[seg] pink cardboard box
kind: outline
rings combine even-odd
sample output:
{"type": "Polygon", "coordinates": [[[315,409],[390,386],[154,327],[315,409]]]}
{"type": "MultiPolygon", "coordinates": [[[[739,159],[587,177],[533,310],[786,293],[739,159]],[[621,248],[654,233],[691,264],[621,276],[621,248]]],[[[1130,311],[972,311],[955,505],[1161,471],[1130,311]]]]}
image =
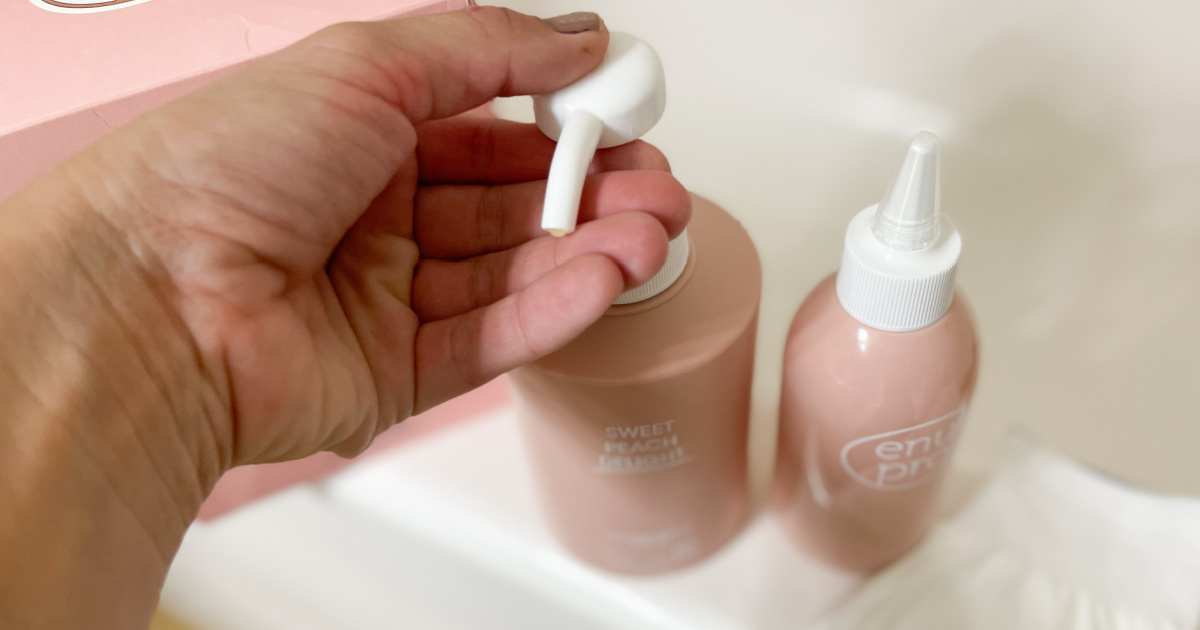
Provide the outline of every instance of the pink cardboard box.
{"type": "Polygon", "coordinates": [[[273,52],[329,24],[455,10],[467,6],[467,0],[0,0],[0,200],[8,196],[77,151],[145,111],[235,71],[257,57],[273,52]]]}
{"type": "MultiPolygon", "coordinates": [[[[201,520],[209,520],[261,497],[296,483],[318,479],[348,465],[349,461],[331,453],[320,453],[310,457],[290,462],[238,467],[227,473],[221,478],[213,492],[201,508],[199,516],[201,520]]],[[[506,378],[501,377],[475,390],[404,421],[382,434],[360,458],[393,448],[462,422],[481,417],[488,412],[510,403],[510,396],[506,378]]]]}

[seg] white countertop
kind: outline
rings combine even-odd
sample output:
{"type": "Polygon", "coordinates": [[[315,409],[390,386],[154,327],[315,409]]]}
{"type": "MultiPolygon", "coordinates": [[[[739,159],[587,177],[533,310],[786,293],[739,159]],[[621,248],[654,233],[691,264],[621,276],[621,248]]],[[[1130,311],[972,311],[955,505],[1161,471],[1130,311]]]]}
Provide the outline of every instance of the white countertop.
{"type": "Polygon", "coordinates": [[[174,563],[160,602],[171,614],[199,630],[297,630],[417,628],[443,630],[560,630],[795,630],[809,626],[854,591],[863,578],[829,568],[796,552],[773,518],[762,512],[730,543],[700,564],[665,575],[629,578],[593,568],[567,554],[542,522],[513,408],[506,406],[358,463],[320,483],[294,487],[212,522],[193,525],[174,563]]]}

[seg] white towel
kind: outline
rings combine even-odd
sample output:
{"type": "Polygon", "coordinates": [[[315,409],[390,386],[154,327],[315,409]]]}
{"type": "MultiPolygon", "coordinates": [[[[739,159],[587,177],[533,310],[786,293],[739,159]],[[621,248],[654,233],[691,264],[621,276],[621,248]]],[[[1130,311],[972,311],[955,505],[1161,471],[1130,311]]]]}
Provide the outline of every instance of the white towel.
{"type": "Polygon", "coordinates": [[[1103,630],[1200,629],[1200,499],[1162,496],[1137,490],[1045,449],[1021,444],[1013,446],[995,476],[959,516],[937,527],[927,541],[915,551],[875,577],[817,627],[823,630],[1038,629],[1103,630]]]}

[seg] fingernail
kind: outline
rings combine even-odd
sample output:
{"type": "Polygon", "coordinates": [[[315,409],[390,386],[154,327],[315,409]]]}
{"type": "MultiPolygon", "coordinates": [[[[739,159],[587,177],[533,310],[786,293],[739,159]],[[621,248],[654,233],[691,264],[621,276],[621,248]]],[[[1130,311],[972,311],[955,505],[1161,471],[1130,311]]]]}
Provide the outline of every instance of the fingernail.
{"type": "Polygon", "coordinates": [[[601,23],[599,16],[592,12],[577,12],[542,20],[558,33],[573,34],[599,30],[601,23]]]}

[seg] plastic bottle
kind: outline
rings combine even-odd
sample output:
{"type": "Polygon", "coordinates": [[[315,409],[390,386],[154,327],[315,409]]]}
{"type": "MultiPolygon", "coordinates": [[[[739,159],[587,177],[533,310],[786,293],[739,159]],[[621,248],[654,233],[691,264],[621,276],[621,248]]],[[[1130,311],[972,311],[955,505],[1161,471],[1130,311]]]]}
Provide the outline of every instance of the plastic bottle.
{"type": "Polygon", "coordinates": [[[923,131],[914,139],[898,175],[881,203],[859,212],[848,226],[841,270],[820,283],[801,306],[790,329],[785,352],[780,417],[780,436],[772,502],[786,532],[803,550],[833,565],[857,571],[876,571],[918,544],[933,522],[935,505],[976,381],[979,351],[976,331],[963,296],[955,291],[955,273],[961,249],[960,235],[940,211],[939,142],[934,134],[923,131]]]}
{"type": "MultiPolygon", "coordinates": [[[[564,349],[510,374],[529,456],[547,520],[559,540],[578,557],[609,570],[640,575],[672,570],[697,562],[717,550],[741,529],[749,513],[746,449],[761,272],[754,246],[739,223],[715,205],[694,197],[693,218],[686,231],[671,242],[666,264],[650,282],[622,294],[600,320],[564,349]]],[[[598,69],[574,85],[535,100],[539,126],[560,143],[552,164],[542,227],[559,234],[573,230],[584,174],[597,144],[608,147],[637,138],[658,120],[665,104],[661,65],[652,48],[630,36],[613,32],[608,54],[598,69]]]]}

